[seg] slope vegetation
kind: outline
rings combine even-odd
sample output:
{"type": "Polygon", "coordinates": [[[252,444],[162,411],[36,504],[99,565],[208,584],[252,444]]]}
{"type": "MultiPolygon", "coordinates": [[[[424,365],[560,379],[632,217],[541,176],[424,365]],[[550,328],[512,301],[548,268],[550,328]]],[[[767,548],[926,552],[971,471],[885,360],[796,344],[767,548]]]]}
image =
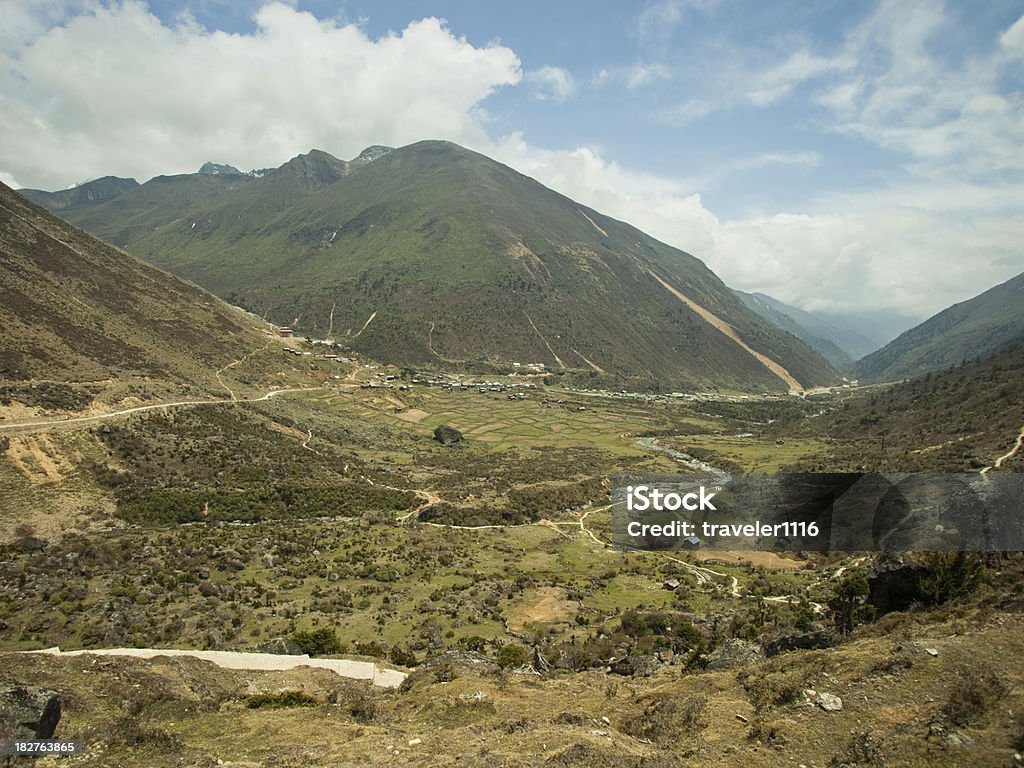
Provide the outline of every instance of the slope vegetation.
{"type": "Polygon", "coordinates": [[[858,376],[867,381],[884,381],[908,377],[957,365],[965,361],[980,359],[993,354],[1024,338],[1024,273],[1015,277],[967,301],[953,305],[901,335],[883,348],[859,361],[855,369],[858,376]]]}
{"type": "MultiPolygon", "coordinates": [[[[667,389],[686,386],[787,391],[796,382],[803,386],[834,381],[836,373],[817,353],[748,310],[702,262],[631,227],[585,207],[488,158],[446,142],[429,141],[394,150],[374,146],[349,163],[316,150],[214,196],[164,197],[158,205],[146,204],[157,179],[104,204],[68,212],[69,218],[131,251],[273,321],[323,336],[329,331],[358,351],[398,364],[459,363],[471,368],[506,366],[513,361],[541,362],[553,369],[667,389]],[[742,344],[708,322],[694,305],[727,323],[742,344]]],[[[176,177],[183,188],[199,184],[198,178],[176,177]]],[[[224,185],[239,177],[212,177],[224,185]]]]}
{"type": "Polygon", "coordinates": [[[256,320],[196,286],[146,264],[73,227],[0,185],[0,318],[6,335],[0,354],[0,379],[5,405],[12,399],[25,404],[68,411],[81,410],[100,389],[117,389],[121,395],[143,398],[165,394],[224,395],[224,388],[217,378],[217,370],[267,342],[256,320]]]}

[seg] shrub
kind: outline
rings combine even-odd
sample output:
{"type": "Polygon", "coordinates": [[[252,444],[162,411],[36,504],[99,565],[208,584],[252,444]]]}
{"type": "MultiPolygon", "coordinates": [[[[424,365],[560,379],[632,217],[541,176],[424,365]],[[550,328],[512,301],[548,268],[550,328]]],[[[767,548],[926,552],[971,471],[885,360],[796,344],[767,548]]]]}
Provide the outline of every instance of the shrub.
{"type": "Polygon", "coordinates": [[[293,691],[258,694],[246,698],[246,706],[251,709],[278,709],[292,707],[307,707],[316,705],[317,701],[314,697],[301,691],[293,691]]]}
{"type": "Polygon", "coordinates": [[[1008,685],[994,673],[988,670],[980,670],[973,668],[965,668],[960,670],[958,677],[951,687],[947,702],[943,708],[943,713],[954,723],[963,726],[976,721],[989,711],[996,702],[1008,693],[1008,685]]]}
{"type": "Polygon", "coordinates": [[[504,669],[515,668],[521,666],[527,662],[529,656],[526,648],[520,645],[512,644],[508,644],[503,646],[497,653],[496,660],[499,666],[504,669]]]}
{"type": "Polygon", "coordinates": [[[318,655],[343,653],[345,648],[332,628],[325,627],[307,631],[297,631],[292,634],[292,640],[299,646],[303,653],[313,656],[318,655]]]}

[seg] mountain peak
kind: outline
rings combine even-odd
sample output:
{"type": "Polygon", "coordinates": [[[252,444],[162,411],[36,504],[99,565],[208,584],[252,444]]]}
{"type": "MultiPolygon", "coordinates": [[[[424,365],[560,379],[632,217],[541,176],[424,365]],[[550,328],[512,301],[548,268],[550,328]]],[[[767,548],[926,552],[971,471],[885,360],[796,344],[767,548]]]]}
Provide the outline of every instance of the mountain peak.
{"type": "Polygon", "coordinates": [[[356,158],[351,161],[351,164],[362,164],[369,163],[391,152],[394,148],[382,145],[371,145],[364,149],[356,158]]]}
{"type": "Polygon", "coordinates": [[[348,164],[324,151],[312,148],[308,153],[298,155],[285,163],[277,169],[276,173],[285,174],[297,180],[302,187],[309,189],[315,189],[333,183],[349,173],[348,164]]]}
{"type": "Polygon", "coordinates": [[[224,175],[243,175],[241,171],[231,165],[214,163],[208,161],[203,164],[198,171],[199,174],[224,175]]]}

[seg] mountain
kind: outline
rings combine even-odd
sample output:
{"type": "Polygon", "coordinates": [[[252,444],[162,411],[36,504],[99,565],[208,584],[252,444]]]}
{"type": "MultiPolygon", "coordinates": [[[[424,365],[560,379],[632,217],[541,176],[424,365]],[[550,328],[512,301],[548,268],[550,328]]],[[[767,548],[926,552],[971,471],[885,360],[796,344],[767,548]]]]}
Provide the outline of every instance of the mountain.
{"type": "Polygon", "coordinates": [[[1024,272],[972,299],[953,305],[904,333],[881,349],[859,361],[855,369],[857,376],[868,381],[882,381],[904,378],[931,371],[939,370],[989,356],[1024,338],[1024,272]]]}
{"type": "Polygon", "coordinates": [[[105,202],[139,186],[135,179],[107,176],[64,190],[49,192],[33,189],[19,189],[19,194],[33,202],[53,212],[58,212],[77,207],[105,202]]]}
{"type": "Polygon", "coordinates": [[[94,392],[104,389],[117,390],[120,397],[144,398],[169,392],[224,396],[226,391],[216,375],[217,369],[267,343],[257,320],[190,283],[144,263],[61,220],[0,184],[0,320],[4,329],[4,343],[0,351],[0,387],[6,400],[13,391],[56,380],[94,392]]]}
{"type": "Polygon", "coordinates": [[[815,317],[833,327],[841,329],[852,336],[844,345],[854,359],[859,359],[875,351],[894,339],[900,334],[921,322],[925,318],[905,314],[894,310],[877,309],[863,312],[845,311],[841,312],[818,310],[813,313],[815,317]]]}
{"type": "Polygon", "coordinates": [[[330,335],[375,358],[404,365],[440,364],[485,368],[540,361],[553,370],[667,389],[689,387],[777,391],[836,381],[834,369],[810,348],[748,310],[700,260],[582,205],[493,160],[447,142],[427,141],[396,149],[373,146],[348,163],[316,149],[256,178],[191,175],[154,180],[105,204],[67,213],[69,220],[264,317],[318,336],[330,335]],[[215,193],[202,185],[219,184],[215,193]]]}
{"type": "Polygon", "coordinates": [[[872,342],[857,332],[833,325],[808,312],[785,304],[763,293],[750,293],[734,290],[738,298],[750,309],[808,344],[839,370],[849,370],[861,349],[872,349],[872,342]]]}
{"type": "Polygon", "coordinates": [[[198,171],[199,174],[226,175],[240,176],[244,174],[238,169],[231,165],[214,163],[208,161],[202,165],[198,171]]]}

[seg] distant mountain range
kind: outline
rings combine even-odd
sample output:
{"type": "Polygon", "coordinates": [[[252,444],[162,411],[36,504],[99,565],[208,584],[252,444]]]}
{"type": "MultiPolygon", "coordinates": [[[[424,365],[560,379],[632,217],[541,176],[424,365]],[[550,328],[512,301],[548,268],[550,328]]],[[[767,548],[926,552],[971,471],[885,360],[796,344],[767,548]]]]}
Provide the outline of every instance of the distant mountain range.
{"type": "Polygon", "coordinates": [[[887,381],[906,378],[988,357],[1010,347],[1024,338],[1024,273],[1015,277],[969,300],[953,305],[904,333],[881,349],[860,360],[854,369],[857,376],[866,381],[887,381]]]}
{"type": "Polygon", "coordinates": [[[196,286],[144,263],[61,220],[0,184],[0,320],[4,329],[4,342],[0,349],[0,385],[18,387],[20,382],[57,381],[120,387],[124,396],[136,388],[155,394],[170,387],[179,393],[224,396],[226,391],[215,375],[222,366],[267,342],[254,319],[196,286]]]}
{"type": "Polygon", "coordinates": [[[855,330],[855,322],[831,323],[814,314],[786,304],[762,293],[751,293],[735,290],[734,292],[747,307],[810,345],[839,370],[846,371],[851,369],[855,360],[882,346],[886,340],[879,341],[855,330]]]}
{"type": "Polygon", "coordinates": [[[33,189],[18,189],[19,194],[53,212],[61,212],[72,208],[99,203],[112,199],[127,191],[140,186],[135,179],[107,176],[64,190],[49,192],[33,189]]]}
{"type": "Polygon", "coordinates": [[[447,142],[426,141],[398,149],[372,147],[347,163],[316,149],[275,169],[242,174],[229,166],[208,163],[201,173],[157,178],[109,199],[60,208],[60,215],[144,259],[201,284],[213,292],[268,319],[317,336],[329,336],[382,361],[410,365],[508,366],[511,362],[542,362],[554,371],[666,390],[683,387],[777,391],[837,381],[837,373],[816,351],[748,309],[701,261],[559,194],[493,160],[447,142]]]}

